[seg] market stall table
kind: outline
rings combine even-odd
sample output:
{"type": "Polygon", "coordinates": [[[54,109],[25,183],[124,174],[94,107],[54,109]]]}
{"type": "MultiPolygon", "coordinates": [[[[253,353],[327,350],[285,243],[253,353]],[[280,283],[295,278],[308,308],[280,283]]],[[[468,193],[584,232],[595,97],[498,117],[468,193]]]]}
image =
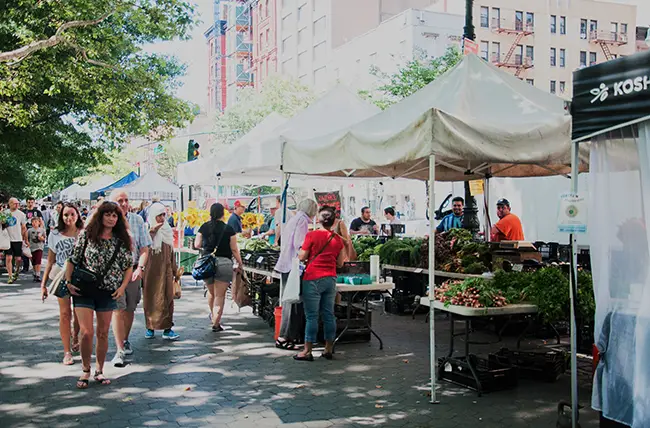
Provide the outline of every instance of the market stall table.
{"type": "Polygon", "coordinates": [[[394,283],[383,282],[385,283],[375,283],[364,285],[336,284],[336,290],[344,296],[348,296],[347,302],[346,319],[346,324],[344,328],[334,341],[334,346],[346,332],[349,329],[352,318],[352,309],[354,298],[360,293],[364,293],[362,302],[364,306],[364,322],[363,327],[368,329],[379,341],[380,345],[379,350],[383,349],[383,342],[379,335],[372,329],[369,318],[368,301],[369,294],[372,292],[382,292],[394,290],[395,286],[394,283]]]}
{"type": "MultiPolygon", "coordinates": [[[[470,338],[471,328],[470,324],[473,319],[489,317],[524,315],[530,315],[535,314],[539,311],[536,305],[528,304],[514,304],[501,307],[475,308],[453,305],[446,305],[442,302],[438,301],[434,301],[433,308],[439,310],[444,311],[449,313],[450,330],[449,349],[447,356],[440,358],[438,366],[438,379],[445,379],[445,375],[448,363],[457,363],[469,366],[475,384],[469,387],[476,390],[480,397],[483,391],[477,368],[475,366],[469,352],[470,338]],[[454,333],[454,322],[458,319],[465,322],[465,329],[463,333],[465,342],[464,355],[459,358],[452,358],[455,348],[455,338],[458,334],[454,333]]],[[[420,304],[430,307],[430,301],[428,297],[422,297],[420,304]]],[[[518,340],[517,348],[519,346],[521,339],[528,329],[527,327],[518,340]]]]}

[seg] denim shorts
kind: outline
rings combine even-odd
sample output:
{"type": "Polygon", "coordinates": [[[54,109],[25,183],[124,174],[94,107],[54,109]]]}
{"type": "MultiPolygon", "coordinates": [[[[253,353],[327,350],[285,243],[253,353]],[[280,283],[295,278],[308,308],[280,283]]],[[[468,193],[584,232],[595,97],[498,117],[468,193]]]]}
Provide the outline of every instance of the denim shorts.
{"type": "Polygon", "coordinates": [[[81,296],[72,296],[73,300],[73,306],[76,308],[86,308],[91,309],[96,312],[109,312],[113,311],[117,309],[117,301],[112,298],[108,293],[104,296],[91,297],[81,296]]]}

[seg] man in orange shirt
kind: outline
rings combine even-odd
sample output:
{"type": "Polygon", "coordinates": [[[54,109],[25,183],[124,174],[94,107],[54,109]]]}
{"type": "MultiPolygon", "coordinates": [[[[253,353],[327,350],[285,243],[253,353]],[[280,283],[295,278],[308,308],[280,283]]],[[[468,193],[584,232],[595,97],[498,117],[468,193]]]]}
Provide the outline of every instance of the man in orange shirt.
{"type": "Polygon", "coordinates": [[[518,216],[511,213],[510,204],[507,199],[503,198],[497,201],[497,216],[501,219],[492,227],[491,234],[491,241],[495,242],[506,241],[524,241],[524,235],[521,221],[518,216]]]}

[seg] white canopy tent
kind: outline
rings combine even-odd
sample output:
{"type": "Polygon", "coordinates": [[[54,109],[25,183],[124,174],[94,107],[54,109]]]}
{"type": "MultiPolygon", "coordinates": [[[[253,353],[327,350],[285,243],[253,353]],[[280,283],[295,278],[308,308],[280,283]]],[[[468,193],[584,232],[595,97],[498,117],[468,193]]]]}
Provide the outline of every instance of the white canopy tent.
{"type": "MultiPolygon", "coordinates": [[[[177,181],[179,185],[214,185],[217,179],[217,175],[221,169],[222,166],[233,161],[223,154],[232,151],[232,147],[224,146],[219,151],[220,153],[208,157],[200,158],[196,161],[186,162],[178,165],[177,170],[177,181]]],[[[286,123],[288,119],[274,112],[272,112],[250,131],[233,143],[233,147],[248,146],[252,144],[256,144],[265,139],[274,132],[277,128],[286,123]]],[[[231,180],[220,180],[220,184],[241,184],[236,183],[231,180]]],[[[253,184],[266,185],[268,180],[258,180],[259,182],[248,184],[253,184]]]]}
{"type": "Polygon", "coordinates": [[[61,190],[59,198],[62,201],[71,201],[77,199],[77,191],[82,188],[79,184],[75,183],[70,186],[62,190],[61,190]]]}
{"type": "Polygon", "coordinates": [[[284,142],[288,140],[302,140],[322,136],[333,130],[343,129],[377,114],[380,110],[375,106],[361,99],[347,88],[342,85],[337,85],[305,109],[269,133],[263,138],[249,138],[234,144],[231,150],[223,156],[228,160],[227,165],[222,165],[220,170],[221,178],[238,178],[244,182],[261,178],[282,178],[282,147],[284,142]]]}
{"type": "Polygon", "coordinates": [[[179,200],[179,187],[169,181],[165,178],[161,176],[155,171],[150,171],[128,185],[122,188],[128,195],[130,200],[142,200],[151,201],[154,196],[159,197],[161,201],[175,201],[179,200]]]}
{"type": "Polygon", "coordinates": [[[81,200],[90,200],[92,192],[112,184],[115,180],[114,178],[108,175],[103,175],[83,186],[76,191],[76,199],[81,200]]]}
{"type": "MultiPolygon", "coordinates": [[[[342,130],[311,139],[288,138],[283,149],[283,168],[286,173],[310,174],[350,177],[402,177],[428,179],[432,196],[435,180],[452,181],[495,176],[516,177],[550,175],[569,172],[571,159],[570,140],[571,120],[563,100],[525,83],[474,55],[468,55],[454,68],[405,100],[366,120],[342,130]]],[[[430,304],[430,329],[431,401],[436,402],[435,319],[430,304]]],[[[429,298],[434,299],[434,268],[429,276],[429,298]]],[[[429,267],[435,267],[434,245],[429,245],[429,267]]],[[[429,212],[435,212],[434,199],[430,198],[429,212]]],[[[434,236],[434,221],[430,225],[430,236],[434,236]]]]}

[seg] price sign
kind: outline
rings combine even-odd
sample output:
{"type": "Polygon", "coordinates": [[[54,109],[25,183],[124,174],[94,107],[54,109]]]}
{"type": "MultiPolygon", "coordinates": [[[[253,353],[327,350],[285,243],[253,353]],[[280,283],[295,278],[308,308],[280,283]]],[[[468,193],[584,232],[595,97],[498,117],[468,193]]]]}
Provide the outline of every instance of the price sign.
{"type": "Polygon", "coordinates": [[[245,258],[244,259],[244,260],[248,260],[246,261],[250,260],[251,256],[252,258],[252,254],[247,254],[245,258]]]}
{"type": "Polygon", "coordinates": [[[516,272],[522,272],[523,268],[523,264],[515,264],[512,266],[512,270],[516,272]]]}
{"type": "Polygon", "coordinates": [[[470,192],[472,196],[480,195],[484,193],[484,183],[482,179],[480,180],[473,180],[469,181],[470,192]]]}
{"type": "Polygon", "coordinates": [[[315,192],[314,195],[318,204],[319,208],[325,206],[329,206],[334,208],[338,217],[340,218],[341,212],[341,199],[340,192],[336,191],[331,192],[315,192]]]}
{"type": "Polygon", "coordinates": [[[261,256],[257,259],[256,263],[261,264],[263,262],[264,258],[265,257],[261,256]]]}
{"type": "Polygon", "coordinates": [[[422,268],[418,268],[414,270],[415,271],[413,272],[418,274],[422,272],[423,270],[422,268]]]}

